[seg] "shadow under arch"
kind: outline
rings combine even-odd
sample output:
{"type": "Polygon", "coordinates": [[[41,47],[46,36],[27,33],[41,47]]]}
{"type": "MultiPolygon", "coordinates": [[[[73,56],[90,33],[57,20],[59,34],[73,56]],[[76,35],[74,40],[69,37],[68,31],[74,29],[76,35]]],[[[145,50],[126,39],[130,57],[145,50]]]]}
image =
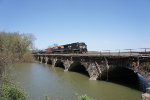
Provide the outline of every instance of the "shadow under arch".
{"type": "Polygon", "coordinates": [[[61,60],[57,60],[55,64],[55,67],[59,67],[65,69],[63,62],[61,60]]]}
{"type": "Polygon", "coordinates": [[[42,60],[42,63],[46,63],[46,61],[45,56],[42,60]]]}
{"type": "Polygon", "coordinates": [[[50,59],[48,59],[47,64],[53,65],[52,64],[52,60],[50,59]]]}
{"type": "Polygon", "coordinates": [[[110,68],[108,71],[108,75],[106,70],[102,73],[101,78],[102,80],[106,80],[113,83],[116,83],[121,85],[126,86],[130,88],[138,90],[144,92],[146,91],[146,86],[147,84],[145,79],[144,81],[144,77],[139,77],[138,73],[133,70],[130,69],[125,67],[112,67],[114,68],[110,68]]]}
{"type": "Polygon", "coordinates": [[[81,65],[81,63],[77,61],[76,61],[72,63],[69,68],[68,71],[76,72],[87,76],[89,77],[89,74],[86,69],[85,66],[81,65]]]}

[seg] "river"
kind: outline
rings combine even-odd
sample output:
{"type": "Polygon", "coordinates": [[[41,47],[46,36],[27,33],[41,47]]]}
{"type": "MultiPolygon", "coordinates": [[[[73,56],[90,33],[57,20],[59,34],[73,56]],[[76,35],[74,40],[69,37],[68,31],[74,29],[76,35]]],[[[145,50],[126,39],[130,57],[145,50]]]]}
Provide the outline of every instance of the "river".
{"type": "Polygon", "coordinates": [[[85,94],[92,98],[96,100],[141,100],[141,92],[137,90],[121,85],[109,82],[103,81],[99,81],[101,80],[95,81],[89,80],[89,77],[85,75],[79,73],[73,72],[64,72],[64,69],[57,67],[53,67],[50,65],[35,63],[25,63],[23,64],[15,64],[14,66],[14,70],[12,71],[12,75],[14,80],[18,82],[16,83],[25,89],[25,90],[29,95],[28,100],[44,100],[44,96],[48,96],[52,98],[52,100],[77,100],[77,99],[79,95],[83,95],[85,94]]]}

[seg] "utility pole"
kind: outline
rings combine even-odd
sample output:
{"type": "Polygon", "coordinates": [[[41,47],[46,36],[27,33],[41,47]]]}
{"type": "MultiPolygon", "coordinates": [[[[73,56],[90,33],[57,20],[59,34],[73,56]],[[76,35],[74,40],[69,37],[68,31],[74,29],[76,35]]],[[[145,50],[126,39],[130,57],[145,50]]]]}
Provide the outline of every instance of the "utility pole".
{"type": "Polygon", "coordinates": [[[131,57],[132,54],[132,50],[135,50],[133,49],[126,49],[124,50],[128,50],[130,54],[131,57]]]}
{"type": "Polygon", "coordinates": [[[100,50],[100,55],[101,57],[102,53],[100,50]]]}
{"type": "Polygon", "coordinates": [[[102,51],[107,51],[109,54],[110,57],[110,51],[112,50],[104,50],[102,51]]]}
{"type": "Polygon", "coordinates": [[[118,51],[118,55],[119,57],[121,53],[120,50],[121,49],[117,49],[114,51],[118,51]]]}
{"type": "Polygon", "coordinates": [[[106,79],[108,82],[109,74],[108,72],[109,68],[108,62],[105,56],[104,60],[105,59],[106,68],[107,72],[107,79],[106,79]]]}
{"type": "Polygon", "coordinates": [[[146,53],[148,49],[150,49],[150,48],[140,48],[140,49],[144,49],[145,53],[146,53]]]}

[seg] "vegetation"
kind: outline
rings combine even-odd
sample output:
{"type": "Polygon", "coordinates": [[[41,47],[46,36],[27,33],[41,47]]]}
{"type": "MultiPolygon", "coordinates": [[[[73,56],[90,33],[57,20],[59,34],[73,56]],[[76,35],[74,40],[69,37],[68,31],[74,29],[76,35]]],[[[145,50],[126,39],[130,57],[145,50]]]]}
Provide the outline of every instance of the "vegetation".
{"type": "Polygon", "coordinates": [[[33,36],[29,34],[25,34],[13,33],[4,32],[0,32],[0,74],[2,75],[6,70],[8,66],[9,65],[13,63],[19,62],[32,61],[32,55],[31,55],[29,50],[32,48],[33,42],[32,44],[33,40],[33,36]]]}
{"type": "Polygon", "coordinates": [[[31,47],[32,49],[33,43],[33,39],[34,39],[32,35],[30,34],[20,34],[16,32],[12,33],[6,32],[0,32],[0,86],[1,84],[0,90],[0,94],[1,100],[25,100],[26,96],[22,90],[18,88],[17,87],[11,80],[7,80],[6,77],[10,68],[11,64],[21,62],[31,62],[32,60],[32,56],[30,52],[31,47]]]}
{"type": "MultiPolygon", "coordinates": [[[[95,100],[89,97],[85,94],[85,95],[78,96],[78,100],[95,100]]],[[[45,100],[59,100],[57,99],[52,99],[51,97],[47,96],[45,96],[45,100]]],[[[76,95],[78,95],[77,93],[76,95]]]]}
{"type": "Polygon", "coordinates": [[[5,83],[4,85],[3,83],[0,89],[1,91],[1,98],[0,99],[3,100],[26,100],[27,95],[26,94],[24,91],[25,90],[21,90],[23,89],[17,87],[16,85],[12,84],[5,83]]]}
{"type": "Polygon", "coordinates": [[[92,99],[86,95],[80,95],[82,96],[78,96],[78,100],[95,100],[93,99],[92,99]]]}

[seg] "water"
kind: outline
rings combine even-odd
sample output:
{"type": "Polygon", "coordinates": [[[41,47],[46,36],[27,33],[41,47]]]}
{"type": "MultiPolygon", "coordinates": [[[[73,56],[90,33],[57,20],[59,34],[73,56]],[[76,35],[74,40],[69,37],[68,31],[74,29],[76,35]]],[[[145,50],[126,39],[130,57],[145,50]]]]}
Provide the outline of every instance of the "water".
{"type": "Polygon", "coordinates": [[[91,81],[88,76],[74,72],[64,72],[64,69],[56,67],[53,67],[49,65],[34,63],[30,64],[17,64],[14,66],[14,70],[12,71],[13,75],[13,77],[18,83],[21,86],[28,92],[29,96],[28,100],[44,100],[45,95],[46,96],[50,96],[54,100],[77,100],[78,96],[79,95],[86,94],[90,97],[94,98],[96,100],[141,100],[141,92],[137,90],[124,86],[117,84],[109,82],[101,81],[91,81]]]}

